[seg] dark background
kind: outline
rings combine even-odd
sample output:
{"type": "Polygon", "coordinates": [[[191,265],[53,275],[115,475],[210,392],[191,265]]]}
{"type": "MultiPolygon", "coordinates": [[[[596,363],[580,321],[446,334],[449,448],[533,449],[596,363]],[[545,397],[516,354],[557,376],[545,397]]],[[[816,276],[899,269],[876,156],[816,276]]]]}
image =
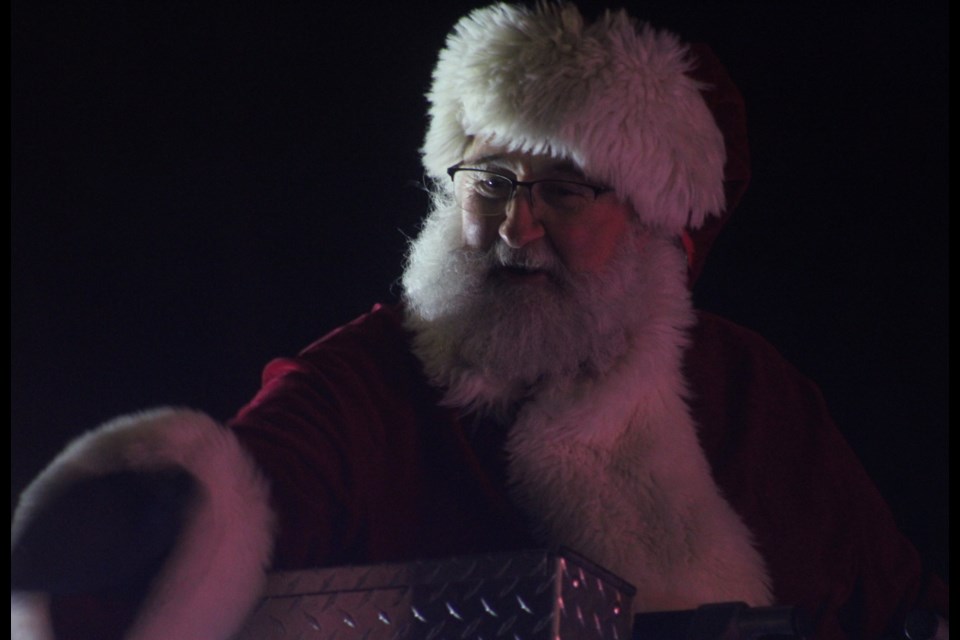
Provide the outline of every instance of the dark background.
{"type": "MultiPolygon", "coordinates": [[[[450,25],[477,2],[338,3],[309,2],[261,3],[159,1],[79,3],[15,0],[12,5],[11,392],[12,500],[69,438],[118,414],[163,404],[191,405],[224,420],[257,390],[260,369],[271,357],[290,354],[377,301],[393,299],[406,235],[414,234],[427,200],[416,186],[430,69],[450,25]]],[[[804,372],[820,383],[838,423],[889,500],[901,525],[936,570],[948,574],[947,2],[865,2],[861,8],[826,2],[634,3],[631,12],[713,45],[747,99],[754,167],[753,185],[715,249],[695,292],[698,303],[762,332],[804,372]]]]}

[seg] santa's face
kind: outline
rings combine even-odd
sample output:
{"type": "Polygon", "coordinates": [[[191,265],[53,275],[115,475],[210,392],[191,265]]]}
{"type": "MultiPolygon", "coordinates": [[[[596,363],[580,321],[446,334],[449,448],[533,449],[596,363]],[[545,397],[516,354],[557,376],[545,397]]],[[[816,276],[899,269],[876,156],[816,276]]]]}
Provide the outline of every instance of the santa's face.
{"type": "MultiPolygon", "coordinates": [[[[434,382],[448,389],[447,402],[461,406],[508,407],[545,385],[606,371],[627,349],[628,329],[643,306],[649,232],[631,217],[631,210],[610,192],[601,192],[584,207],[574,206],[577,216],[555,216],[565,201],[553,199],[557,193],[539,190],[552,209],[537,202],[537,195],[521,193],[509,199],[501,213],[493,206],[464,205],[463,197],[441,203],[430,215],[419,237],[412,243],[403,281],[408,327],[415,332],[414,349],[434,382]]],[[[586,180],[566,165],[549,158],[513,154],[467,158],[514,180],[586,180]]],[[[495,180],[484,193],[502,193],[495,180]]]]}
{"type": "MultiPolygon", "coordinates": [[[[519,188],[495,215],[480,215],[465,208],[462,212],[462,239],[464,246],[471,249],[486,250],[499,241],[510,248],[554,253],[568,271],[574,274],[599,272],[607,266],[628,232],[633,214],[631,207],[618,199],[612,190],[597,185],[595,190],[586,190],[587,198],[577,206],[575,213],[559,211],[550,202],[536,196],[538,189],[519,188]]],[[[570,181],[571,185],[594,184],[573,163],[548,156],[514,152],[486,143],[474,144],[459,166],[481,168],[521,182],[548,180],[570,181]]],[[[533,280],[539,276],[534,272],[523,274],[513,271],[505,275],[533,280]]],[[[542,186],[544,194],[554,184],[563,186],[563,181],[542,186]]],[[[462,180],[457,186],[460,191],[466,188],[462,180]]]]}

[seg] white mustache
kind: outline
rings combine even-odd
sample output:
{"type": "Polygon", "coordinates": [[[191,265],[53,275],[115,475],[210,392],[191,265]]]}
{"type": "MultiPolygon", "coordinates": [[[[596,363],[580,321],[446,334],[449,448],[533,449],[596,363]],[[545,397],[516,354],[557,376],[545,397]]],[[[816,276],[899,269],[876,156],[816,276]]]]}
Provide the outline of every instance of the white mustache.
{"type": "Polygon", "coordinates": [[[537,244],[532,247],[525,247],[518,249],[512,248],[499,240],[487,253],[486,263],[489,269],[502,268],[517,268],[529,270],[542,271],[555,275],[562,275],[564,267],[555,253],[545,244],[537,244]]]}

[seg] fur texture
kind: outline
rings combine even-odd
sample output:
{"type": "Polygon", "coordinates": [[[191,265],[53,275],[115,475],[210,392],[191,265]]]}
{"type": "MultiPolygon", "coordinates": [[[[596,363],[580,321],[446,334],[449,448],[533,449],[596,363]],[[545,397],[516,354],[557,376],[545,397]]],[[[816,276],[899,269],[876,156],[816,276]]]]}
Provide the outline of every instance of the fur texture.
{"type": "Polygon", "coordinates": [[[637,586],[634,611],[650,611],[692,608],[704,603],[740,600],[755,606],[771,604],[772,596],[764,561],[753,545],[751,533],[720,494],[700,446],[686,403],[681,361],[693,315],[682,275],[685,268],[682,250],[663,241],[647,248],[649,267],[643,307],[648,310],[630,330],[630,347],[619,367],[600,377],[578,379],[571,387],[546,389],[524,406],[513,426],[508,444],[510,478],[515,499],[529,515],[545,543],[572,547],[637,586]]]}
{"type": "Polygon", "coordinates": [[[720,494],[703,453],[686,402],[687,391],[681,365],[694,317],[685,278],[685,251],[669,233],[651,234],[641,246],[626,236],[615,260],[596,277],[590,296],[571,298],[558,292],[557,305],[545,304],[553,296],[521,287],[513,292],[483,284],[487,269],[458,261],[459,218],[439,207],[413,245],[404,281],[407,304],[406,325],[415,333],[414,350],[432,381],[448,391],[444,400],[453,406],[497,412],[498,401],[518,407],[507,444],[510,490],[544,545],[571,547],[631,582],[638,590],[634,608],[639,611],[691,608],[709,602],[740,600],[756,605],[770,604],[771,596],[765,562],[753,546],[751,533],[720,494]],[[527,358],[540,363],[541,378],[519,398],[507,382],[520,378],[527,358]],[[494,367],[484,359],[465,358],[463,345],[474,339],[492,354],[503,353],[494,367]],[[528,351],[524,343],[547,334],[562,337],[528,351]],[[597,353],[581,348],[595,338],[605,347],[597,353]],[[586,324],[579,320],[579,311],[590,311],[586,324]],[[570,334],[558,333],[553,325],[571,329],[570,334]],[[569,364],[551,369],[551,360],[569,364]]]}
{"type": "Polygon", "coordinates": [[[637,245],[646,232],[634,222],[609,263],[597,273],[575,273],[567,269],[548,241],[514,249],[499,241],[482,251],[460,248],[461,219],[458,205],[442,205],[430,214],[419,236],[412,242],[403,279],[407,326],[414,334],[413,351],[423,363],[432,383],[445,390],[444,405],[483,411],[502,417],[533,390],[543,385],[565,385],[572,378],[604,372],[620,359],[626,348],[626,327],[643,312],[642,293],[647,266],[638,254],[637,245]],[[490,273],[502,265],[529,266],[550,274],[550,282],[544,286],[527,287],[500,281],[490,273]]]}
{"type": "MultiPolygon", "coordinates": [[[[272,551],[273,520],[266,483],[233,434],[202,414],[185,410],[159,409],[115,419],[73,441],[34,481],[22,495],[11,527],[14,541],[35,508],[66,485],[81,478],[124,469],[153,469],[176,464],[195,476],[201,489],[180,539],[157,578],[127,637],[138,640],[227,638],[236,631],[259,596],[272,551]]],[[[13,638],[34,639],[49,637],[49,613],[42,594],[17,594],[11,599],[13,638]]]]}
{"type": "Polygon", "coordinates": [[[686,46],[672,34],[633,22],[625,12],[609,13],[587,26],[575,6],[541,4],[534,8],[501,4],[476,10],[460,20],[448,38],[434,71],[432,88],[428,94],[430,123],[421,152],[428,175],[443,183],[447,168],[461,160],[468,143],[476,137],[516,150],[570,158],[589,170],[590,178],[613,186],[620,197],[631,202],[643,223],[679,234],[685,227],[698,228],[707,216],[724,210],[724,139],[699,91],[705,88],[687,75],[694,63],[686,46]]]}

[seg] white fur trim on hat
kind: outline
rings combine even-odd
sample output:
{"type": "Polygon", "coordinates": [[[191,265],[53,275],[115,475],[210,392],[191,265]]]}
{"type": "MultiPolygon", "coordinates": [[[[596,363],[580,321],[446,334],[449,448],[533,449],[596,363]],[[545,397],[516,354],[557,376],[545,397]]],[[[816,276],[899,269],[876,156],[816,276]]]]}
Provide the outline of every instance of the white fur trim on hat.
{"type": "Polygon", "coordinates": [[[614,187],[618,195],[631,203],[643,222],[676,232],[701,226],[706,216],[723,212],[725,151],[723,137],[699,91],[705,88],[686,74],[694,65],[687,48],[675,35],[632,20],[625,12],[607,13],[588,26],[574,5],[540,3],[536,8],[499,4],[473,11],[457,23],[439,57],[428,96],[430,123],[421,152],[425,169],[432,178],[443,181],[448,167],[460,162],[470,141],[476,137],[511,150],[571,158],[592,178],[614,187]]]}
{"type": "MultiPolygon", "coordinates": [[[[11,529],[14,541],[33,511],[71,482],[120,470],[150,470],[178,465],[192,475],[201,488],[178,541],[150,589],[149,593],[126,637],[139,640],[228,638],[237,631],[261,593],[272,551],[274,529],[268,489],[255,464],[232,433],[201,413],[185,410],[159,409],[115,419],[73,441],[33,482],[21,496],[11,529]]],[[[11,594],[12,637],[27,639],[50,637],[49,607],[43,594],[11,594]]]]}

